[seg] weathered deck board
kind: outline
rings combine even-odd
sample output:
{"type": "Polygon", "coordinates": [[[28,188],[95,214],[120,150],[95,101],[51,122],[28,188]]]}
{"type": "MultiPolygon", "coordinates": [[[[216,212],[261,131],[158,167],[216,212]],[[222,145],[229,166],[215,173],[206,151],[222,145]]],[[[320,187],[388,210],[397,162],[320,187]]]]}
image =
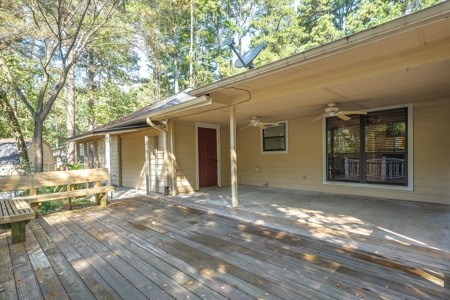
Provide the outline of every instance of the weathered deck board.
{"type": "MultiPolygon", "coordinates": [[[[299,232],[306,237],[314,233],[319,233],[323,235],[328,235],[337,241],[342,239],[345,244],[363,242],[361,245],[363,247],[367,246],[372,247],[376,246],[378,253],[394,257],[400,256],[409,259],[413,262],[417,260],[416,258],[421,259],[425,261],[436,262],[442,265],[444,270],[448,270],[450,266],[449,254],[436,249],[427,248],[411,244],[406,246],[394,241],[375,237],[357,234],[357,233],[323,227],[294,221],[267,215],[263,217],[265,221],[272,224],[274,229],[286,231],[294,227],[296,232],[299,232]]],[[[233,209],[224,207],[218,208],[210,204],[202,204],[188,203],[188,209],[194,209],[201,206],[204,209],[213,208],[225,212],[224,215],[234,215],[233,209]]],[[[239,214],[241,220],[245,220],[247,215],[251,215],[254,213],[241,211],[239,214]]],[[[209,216],[220,218],[224,220],[230,220],[230,218],[218,215],[210,214],[209,216]]]]}
{"type": "MultiPolygon", "coordinates": [[[[402,293],[409,294],[409,289],[416,283],[415,288],[426,288],[428,293],[438,298],[441,297],[444,299],[450,297],[448,293],[443,294],[445,291],[433,289],[425,286],[429,281],[422,277],[426,277],[421,270],[415,269],[413,274],[411,268],[406,265],[401,265],[400,270],[396,271],[395,267],[399,265],[392,265],[387,273],[386,268],[375,263],[369,263],[364,259],[355,264],[355,256],[351,255],[348,256],[340,254],[336,255],[329,255],[329,253],[323,251],[323,247],[309,247],[310,252],[306,253],[299,248],[292,245],[288,250],[286,246],[281,247],[277,241],[268,240],[267,237],[261,236],[257,243],[247,240],[240,235],[241,231],[228,227],[224,229],[219,226],[214,228],[213,230],[211,226],[206,229],[202,226],[198,230],[214,236],[220,235],[222,239],[230,241],[268,255],[272,255],[274,250],[281,255],[285,255],[288,257],[282,259],[289,261],[289,263],[301,266],[303,271],[306,268],[313,268],[315,266],[332,271],[332,276],[340,274],[349,275],[355,278],[359,278],[364,277],[366,282],[376,284],[382,286],[390,286],[391,282],[397,280],[408,283],[408,285],[396,284],[390,288],[396,290],[400,289],[402,293]]],[[[255,252],[251,255],[257,257],[259,254],[255,252]]]]}
{"type": "MultiPolygon", "coordinates": [[[[183,272],[208,286],[213,288],[216,290],[215,294],[218,293],[222,294],[221,298],[235,295],[238,299],[244,299],[246,298],[245,294],[235,292],[236,288],[225,283],[218,281],[213,278],[208,278],[209,276],[185,263],[177,257],[169,255],[165,252],[158,249],[154,244],[150,243],[144,239],[148,236],[143,235],[144,233],[135,230],[133,226],[128,227],[128,230],[135,231],[134,234],[125,230],[113,223],[118,223],[113,218],[109,217],[106,225],[120,234],[123,238],[129,240],[122,245],[128,249],[133,245],[151,253],[154,258],[160,258],[169,263],[173,266],[178,268],[183,272]]],[[[200,294],[200,296],[210,299],[205,293],[200,294]]],[[[217,298],[217,295],[214,295],[213,299],[217,298]]],[[[162,243],[159,239],[157,243],[162,243]]]]}
{"type": "Polygon", "coordinates": [[[48,215],[30,222],[26,230],[26,243],[12,244],[9,231],[0,231],[0,299],[194,299],[385,299],[450,299],[448,253],[425,249],[417,246],[409,247],[369,237],[365,239],[355,234],[346,235],[327,229],[322,229],[330,236],[336,235],[336,243],[315,239],[303,226],[295,234],[296,222],[282,220],[270,228],[257,225],[245,220],[211,214],[196,208],[145,197],[140,201],[129,199],[115,202],[106,208],[93,207],[48,215]]]}
{"type": "MultiPolygon", "coordinates": [[[[396,282],[398,279],[398,278],[394,276],[394,277],[391,278],[392,282],[396,282]]],[[[394,287],[395,289],[397,286],[396,284],[392,285],[392,284],[389,284],[393,286],[390,288],[394,287]]],[[[441,291],[440,291],[438,293],[437,291],[438,298],[439,296],[441,291]]],[[[441,297],[445,299],[445,296],[443,296],[441,297]]],[[[352,258],[353,261],[356,261],[354,260],[356,259],[352,258]]],[[[387,281],[388,284],[391,282],[387,281]]],[[[142,211],[140,210],[139,210],[140,212],[142,211]]],[[[356,276],[357,274],[355,276],[357,277],[359,276],[356,276]]],[[[395,275],[398,276],[398,275],[399,274],[395,275]]],[[[412,287],[415,288],[417,287],[412,287]]],[[[383,284],[382,282],[381,284],[383,284]]]]}
{"type": "MultiPolygon", "coordinates": [[[[73,218],[76,222],[98,240],[101,242],[117,255],[125,260],[137,270],[138,270],[143,274],[151,274],[160,286],[164,286],[166,282],[168,286],[168,290],[176,296],[182,298],[185,296],[189,295],[189,299],[200,299],[196,295],[187,293],[176,285],[178,284],[186,288],[192,292],[193,290],[189,287],[193,286],[196,289],[202,288],[199,284],[193,285],[194,283],[193,278],[185,274],[181,274],[180,270],[176,269],[155,256],[136,247],[132,248],[133,251],[128,250],[123,246],[129,244],[126,240],[115,235],[112,235],[108,229],[106,235],[93,228],[100,227],[102,224],[97,224],[87,218],[73,218]]],[[[203,289],[203,293],[207,292],[211,294],[212,290],[203,289]]]]}
{"type": "MultiPolygon", "coordinates": [[[[362,274],[364,276],[368,276],[371,274],[366,274],[362,273],[358,274],[358,272],[351,272],[354,271],[350,268],[341,267],[339,271],[344,274],[345,272],[346,271],[351,273],[355,278],[359,278],[362,274]]],[[[364,258],[368,258],[366,254],[363,258],[362,263],[366,263],[365,265],[379,267],[373,269],[373,274],[377,275],[381,272],[382,276],[384,267],[376,266],[376,264],[367,264],[364,259],[364,258]]],[[[391,278],[391,282],[395,282],[399,277],[402,278],[406,275],[397,271],[397,274],[393,274],[391,278]]],[[[405,267],[402,269],[409,271],[413,271],[413,273],[417,273],[418,270],[414,268],[409,267],[405,267]]],[[[399,266],[397,263],[397,265],[390,263],[386,265],[394,269],[399,266]]],[[[350,266],[355,261],[354,256],[352,256],[347,260],[351,261],[350,266]]],[[[413,279],[426,281],[429,279],[418,277],[417,276],[413,279]]],[[[410,282],[408,281],[413,280],[412,277],[408,277],[404,278],[405,283],[406,282],[410,282]]],[[[442,290],[438,291],[436,291],[436,296],[438,297],[442,294],[442,290]]],[[[185,224],[181,226],[176,226],[179,227],[186,228],[190,226],[189,224],[185,224]]],[[[393,288],[397,288],[398,286],[399,285],[395,284],[390,287],[393,288]]],[[[353,253],[354,255],[354,251],[346,251],[351,254],[353,253]]],[[[422,274],[418,274],[422,276],[424,276],[423,271],[422,274]]],[[[318,248],[319,252],[322,248],[318,248]]],[[[431,292],[431,296],[435,293],[431,292]]],[[[265,233],[267,233],[267,230],[264,230],[265,233]]],[[[176,230],[173,227],[172,228],[172,230],[176,230]]],[[[344,249],[337,249],[341,251],[344,249]]],[[[366,269],[367,271],[367,266],[364,266],[366,269]]],[[[314,257],[317,257],[316,253],[314,257]]],[[[409,285],[407,288],[411,288],[409,285]]],[[[322,244],[324,244],[323,241],[322,244]]],[[[389,284],[386,285],[389,286],[389,284]]],[[[439,277],[438,280],[439,282],[439,277]]]]}

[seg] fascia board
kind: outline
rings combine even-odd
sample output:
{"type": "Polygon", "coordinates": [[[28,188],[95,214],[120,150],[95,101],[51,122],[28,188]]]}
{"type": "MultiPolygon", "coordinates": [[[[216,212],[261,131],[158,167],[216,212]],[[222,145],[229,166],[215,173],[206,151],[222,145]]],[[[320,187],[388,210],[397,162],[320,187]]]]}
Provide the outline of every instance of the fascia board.
{"type": "Polygon", "coordinates": [[[90,138],[95,136],[97,134],[92,133],[91,134],[75,137],[65,139],[67,140],[65,141],[72,142],[78,141],[90,138]]]}
{"type": "Polygon", "coordinates": [[[212,99],[209,97],[203,95],[203,96],[196,98],[198,99],[188,101],[165,109],[156,111],[149,114],[145,117],[155,118],[153,117],[163,117],[171,113],[176,113],[185,111],[191,109],[198,108],[203,106],[212,104],[212,99]]]}
{"type": "Polygon", "coordinates": [[[106,134],[116,135],[117,134],[134,132],[147,129],[149,129],[152,127],[144,127],[140,128],[130,129],[121,130],[106,132],[105,131],[99,132],[94,132],[88,135],[81,136],[73,138],[68,138],[67,141],[76,141],[89,140],[94,137],[99,136],[103,136],[106,134]]]}

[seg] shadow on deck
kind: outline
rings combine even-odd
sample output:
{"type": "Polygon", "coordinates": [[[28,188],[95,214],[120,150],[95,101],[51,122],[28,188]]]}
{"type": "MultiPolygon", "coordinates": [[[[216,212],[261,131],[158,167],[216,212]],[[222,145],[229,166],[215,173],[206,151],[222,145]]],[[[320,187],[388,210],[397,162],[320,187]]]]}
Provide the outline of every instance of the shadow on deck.
{"type": "Polygon", "coordinates": [[[450,299],[450,253],[414,245],[407,246],[397,242],[345,232],[331,228],[305,226],[295,221],[267,219],[263,223],[253,220],[251,214],[231,212],[226,216],[163,200],[157,197],[139,196],[114,201],[105,208],[93,207],[45,215],[27,224],[27,243],[10,244],[10,231],[0,231],[0,299],[59,299],[63,298],[84,299],[317,299],[450,299]]]}

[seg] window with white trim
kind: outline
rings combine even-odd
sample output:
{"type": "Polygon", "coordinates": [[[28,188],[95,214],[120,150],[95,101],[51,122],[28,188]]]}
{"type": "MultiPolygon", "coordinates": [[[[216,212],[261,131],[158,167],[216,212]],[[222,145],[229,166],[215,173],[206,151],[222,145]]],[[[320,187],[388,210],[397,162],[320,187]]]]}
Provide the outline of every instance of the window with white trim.
{"type": "Polygon", "coordinates": [[[408,136],[407,108],[394,109],[370,112],[365,115],[350,115],[351,119],[347,121],[342,120],[336,117],[326,119],[326,144],[327,181],[338,181],[374,184],[383,184],[408,186],[407,170],[408,162],[407,144],[408,136]]]}
{"type": "Polygon", "coordinates": [[[261,129],[262,153],[287,153],[288,148],[287,133],[287,122],[279,122],[279,125],[275,126],[266,126],[266,129],[261,129]]]}

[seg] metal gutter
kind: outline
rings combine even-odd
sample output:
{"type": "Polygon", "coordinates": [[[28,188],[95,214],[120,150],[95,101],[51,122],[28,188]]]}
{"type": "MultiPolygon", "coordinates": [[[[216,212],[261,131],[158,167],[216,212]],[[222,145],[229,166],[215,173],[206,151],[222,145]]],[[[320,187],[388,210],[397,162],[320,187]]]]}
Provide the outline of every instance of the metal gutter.
{"type": "Polygon", "coordinates": [[[103,136],[104,134],[111,133],[117,133],[115,134],[130,132],[137,131],[141,129],[148,128],[148,127],[147,123],[145,126],[138,126],[126,129],[127,128],[113,128],[102,130],[104,129],[97,131],[92,131],[92,132],[88,134],[75,136],[67,139],[67,141],[77,141],[97,136],[103,136]]]}
{"type": "Polygon", "coordinates": [[[450,17],[450,1],[446,1],[425,9],[396,19],[362,31],[329,43],[322,45],[271,63],[215,82],[192,90],[188,93],[193,96],[200,96],[237,84],[241,84],[249,80],[252,80],[292,68],[297,66],[307,61],[313,61],[317,60],[346,51],[346,50],[394,36],[399,33],[403,33],[412,30],[437,22],[450,17]]]}

